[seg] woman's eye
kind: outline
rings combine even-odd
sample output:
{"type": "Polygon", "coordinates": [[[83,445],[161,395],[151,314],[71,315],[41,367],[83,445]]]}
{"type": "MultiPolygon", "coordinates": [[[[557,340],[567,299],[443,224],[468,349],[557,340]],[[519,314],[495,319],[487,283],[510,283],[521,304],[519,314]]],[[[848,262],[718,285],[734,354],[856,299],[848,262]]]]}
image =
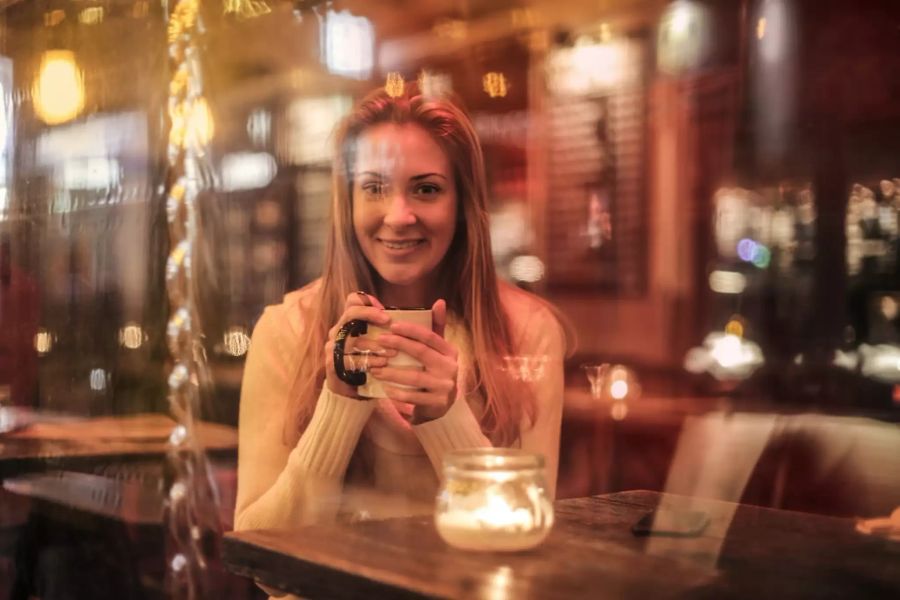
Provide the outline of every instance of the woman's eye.
{"type": "Polygon", "coordinates": [[[376,182],[371,182],[363,184],[362,188],[367,194],[375,196],[380,196],[385,194],[386,188],[384,184],[376,182]]]}
{"type": "Polygon", "coordinates": [[[416,189],[417,193],[421,195],[431,196],[437,194],[441,191],[440,187],[434,184],[428,183],[419,185],[416,189]]]}

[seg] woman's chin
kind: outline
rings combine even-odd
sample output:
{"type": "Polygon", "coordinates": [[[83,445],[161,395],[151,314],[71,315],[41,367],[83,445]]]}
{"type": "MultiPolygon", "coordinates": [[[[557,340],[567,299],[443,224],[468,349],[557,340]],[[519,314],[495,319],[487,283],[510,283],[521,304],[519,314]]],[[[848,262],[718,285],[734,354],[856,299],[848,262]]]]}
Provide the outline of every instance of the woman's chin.
{"type": "Polygon", "coordinates": [[[381,279],[386,286],[390,287],[407,289],[411,290],[426,285],[429,280],[428,275],[417,270],[418,271],[392,271],[378,272],[381,279]]]}
{"type": "Polygon", "coordinates": [[[387,285],[397,287],[407,288],[412,287],[418,284],[422,281],[422,277],[410,276],[398,276],[389,274],[388,276],[382,275],[382,279],[387,285]]]}

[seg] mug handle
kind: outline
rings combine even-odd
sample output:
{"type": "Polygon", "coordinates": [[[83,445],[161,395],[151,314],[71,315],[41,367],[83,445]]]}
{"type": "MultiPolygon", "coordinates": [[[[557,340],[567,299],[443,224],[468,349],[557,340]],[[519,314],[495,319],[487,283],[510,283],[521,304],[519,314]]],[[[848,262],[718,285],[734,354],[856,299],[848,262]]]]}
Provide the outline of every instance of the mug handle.
{"type": "Polygon", "coordinates": [[[333,359],[335,372],[339,379],[351,386],[360,386],[366,383],[366,376],[365,372],[347,370],[344,365],[344,353],[345,341],[348,336],[355,337],[366,334],[367,328],[367,321],[355,319],[347,322],[339,329],[334,344],[333,359]]]}

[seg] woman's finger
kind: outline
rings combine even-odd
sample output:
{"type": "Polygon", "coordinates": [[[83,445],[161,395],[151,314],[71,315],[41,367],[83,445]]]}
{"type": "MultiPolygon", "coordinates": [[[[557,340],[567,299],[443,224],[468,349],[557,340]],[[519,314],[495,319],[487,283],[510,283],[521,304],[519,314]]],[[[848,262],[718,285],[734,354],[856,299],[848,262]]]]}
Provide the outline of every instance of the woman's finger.
{"type": "MultiPolygon", "coordinates": [[[[400,336],[420,343],[434,350],[440,354],[451,357],[456,358],[457,354],[456,348],[452,344],[436,333],[420,325],[407,322],[395,322],[390,325],[390,332],[397,335],[392,337],[400,336]]],[[[383,335],[380,339],[388,336],[383,335]]],[[[400,350],[406,351],[405,347],[400,350]]]]}
{"type": "Polygon", "coordinates": [[[344,366],[346,371],[368,372],[378,368],[387,367],[388,358],[379,356],[368,353],[345,353],[344,358],[344,366]]]}
{"type": "Polygon", "coordinates": [[[342,325],[352,320],[361,320],[382,326],[387,326],[390,322],[390,317],[384,310],[374,306],[368,307],[361,304],[348,305],[339,319],[337,324],[330,330],[329,335],[333,339],[337,334],[342,325]]]}
{"type": "Polygon", "coordinates": [[[383,382],[408,386],[419,389],[423,389],[433,393],[443,394],[444,398],[455,386],[454,379],[448,375],[444,377],[419,369],[386,366],[384,367],[375,367],[370,370],[373,375],[383,382]]]}
{"type": "Polygon", "coordinates": [[[383,388],[389,399],[421,406],[433,407],[447,405],[447,399],[445,394],[438,395],[430,391],[423,391],[415,389],[401,388],[390,385],[383,385],[383,388]]]}
{"type": "Polygon", "coordinates": [[[379,344],[376,340],[372,340],[367,337],[358,337],[353,339],[353,349],[358,352],[363,352],[381,356],[392,357],[397,355],[397,350],[387,348],[379,344]]]}
{"type": "Polygon", "coordinates": [[[405,353],[412,357],[428,369],[440,372],[455,372],[457,365],[456,349],[451,347],[447,350],[453,354],[443,354],[432,348],[416,340],[393,334],[384,334],[378,337],[379,344],[386,348],[405,353]]]}

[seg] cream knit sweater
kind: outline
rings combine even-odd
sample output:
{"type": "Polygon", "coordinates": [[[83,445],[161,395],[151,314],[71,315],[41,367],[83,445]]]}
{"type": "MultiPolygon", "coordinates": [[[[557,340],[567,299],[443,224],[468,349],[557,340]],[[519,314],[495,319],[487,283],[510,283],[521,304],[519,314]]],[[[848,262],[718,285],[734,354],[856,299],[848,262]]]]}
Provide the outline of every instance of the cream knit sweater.
{"type": "MultiPolygon", "coordinates": [[[[268,307],[255,327],[244,373],[240,408],[238,486],[234,529],[291,528],[338,518],[382,518],[431,511],[437,489],[442,457],[448,450],[491,445],[478,424],[485,400],[477,394],[457,398],[443,418],[412,426],[403,416],[411,408],[386,400],[359,400],[332,393],[325,385],[319,397],[311,422],[293,448],[283,442],[283,421],[301,340],[308,326],[304,321],[314,297],[314,285],[286,295],[283,304],[268,307]]],[[[513,324],[513,334],[521,354],[548,356],[543,376],[535,385],[539,413],[534,427],[523,424],[520,447],[545,455],[550,489],[555,490],[563,393],[563,365],[564,343],[562,329],[550,311],[527,294],[503,285],[500,296],[513,324]]],[[[445,335],[460,351],[460,382],[471,372],[471,342],[458,321],[450,320],[445,335]]]]}

